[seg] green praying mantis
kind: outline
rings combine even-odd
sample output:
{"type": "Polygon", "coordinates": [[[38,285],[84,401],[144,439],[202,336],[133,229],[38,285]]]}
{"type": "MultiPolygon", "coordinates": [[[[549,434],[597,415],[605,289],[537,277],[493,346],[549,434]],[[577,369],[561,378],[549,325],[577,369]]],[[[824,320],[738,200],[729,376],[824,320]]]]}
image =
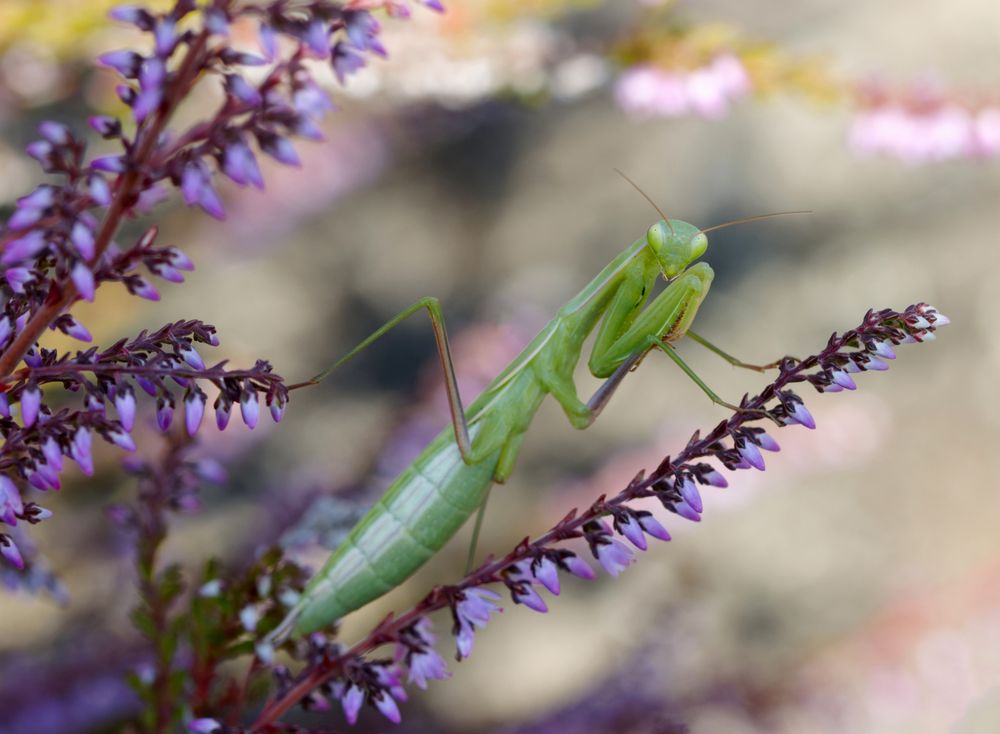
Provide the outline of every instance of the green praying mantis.
{"type": "Polygon", "coordinates": [[[401,473],[316,574],[282,623],[268,636],[271,642],[309,633],[327,625],[394,589],[439,551],[475,511],[479,510],[473,547],[489,490],[494,483],[503,484],[511,475],[526,432],[546,394],[557,400],[573,427],[583,430],[593,423],[624,378],[652,350],[662,351],[717,404],[737,410],[711,390],[675,351],[673,345],[685,335],[735,366],[761,371],[776,365],[751,365],[734,358],[689,329],[712,284],[714,272],[706,262],[696,262],[708,249],[707,231],[774,215],[751,217],[705,229],[666,217],[635,183],[623,175],[652,204],[662,218],[608,264],[583,290],[570,300],[466,410],[462,406],[440,303],[434,297],[423,298],[395,316],[334,364],[308,382],[319,382],[414,313],[425,309],[429,314],[444,375],[452,425],[438,434],[409,467],[401,473]],[[586,340],[597,329],[587,365],[594,377],[606,379],[587,402],[579,400],[573,376],[586,340]],[[650,297],[655,281],[662,276],[668,284],[657,296],[650,297]]]}

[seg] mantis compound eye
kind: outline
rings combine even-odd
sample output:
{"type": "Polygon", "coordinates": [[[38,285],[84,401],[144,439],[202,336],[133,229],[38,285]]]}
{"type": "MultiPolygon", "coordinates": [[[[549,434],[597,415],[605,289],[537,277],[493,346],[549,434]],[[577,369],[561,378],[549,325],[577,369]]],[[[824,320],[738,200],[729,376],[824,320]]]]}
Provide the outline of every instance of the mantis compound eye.
{"type": "Polygon", "coordinates": [[[706,251],[708,243],[707,238],[704,233],[700,232],[691,238],[689,245],[690,249],[690,259],[694,260],[702,256],[706,251]]]}

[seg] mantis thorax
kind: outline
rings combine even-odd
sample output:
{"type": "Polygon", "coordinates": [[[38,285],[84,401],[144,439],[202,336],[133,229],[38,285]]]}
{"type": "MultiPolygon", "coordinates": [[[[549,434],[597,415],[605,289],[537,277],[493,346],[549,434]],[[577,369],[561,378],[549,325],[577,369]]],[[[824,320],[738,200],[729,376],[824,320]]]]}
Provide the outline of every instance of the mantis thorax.
{"type": "Polygon", "coordinates": [[[672,278],[684,270],[694,261],[703,255],[707,248],[708,243],[707,238],[701,230],[693,225],[679,220],[659,220],[647,230],[647,242],[658,260],[663,275],[667,278],[672,278]]]}

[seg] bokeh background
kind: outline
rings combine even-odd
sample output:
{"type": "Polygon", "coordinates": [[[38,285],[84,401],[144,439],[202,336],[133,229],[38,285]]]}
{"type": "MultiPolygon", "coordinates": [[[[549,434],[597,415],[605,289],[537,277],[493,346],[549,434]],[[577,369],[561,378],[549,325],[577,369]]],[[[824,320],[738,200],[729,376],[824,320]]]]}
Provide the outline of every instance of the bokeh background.
{"type": "MultiPolygon", "coordinates": [[[[305,379],[421,295],[442,299],[467,397],[483,386],[557,309],[657,217],[613,169],[626,171],[672,216],[706,226],[752,214],[794,208],[815,212],[714,232],[706,255],[718,276],[698,319],[701,333],[750,362],[818,351],[832,331],[853,327],[867,309],[929,301],[954,321],[933,344],[901,348],[890,372],[860,375],[858,392],[806,397],[819,428],[782,430],[766,473],[740,472],[709,496],[701,525],[667,518],[674,541],[654,547],[620,578],[570,583],[545,616],[511,605],[477,640],[475,655],[404,707],[403,731],[486,732],[905,733],[1000,732],[1000,451],[997,324],[1000,164],[981,155],[919,162],[856,154],[847,140],[859,110],[853,86],[876,78],[888,90],[924,85],[984,105],[1000,96],[1000,6],[988,0],[774,3],[721,0],[669,4],[469,1],[439,17],[418,9],[409,23],[386,21],[390,58],[337,89],[325,144],[302,144],[304,170],[267,170],[268,191],[228,189],[225,224],[168,201],[160,210],[161,238],[188,251],[199,267],[184,286],[167,288],[160,304],[142,306],[111,288],[78,313],[100,344],[180,318],[200,318],[220,328],[222,356],[242,365],[266,357],[290,380],[305,379]],[[796,87],[746,95],[719,116],[635,117],[615,101],[616,43],[650,27],[717,29],[718,37],[760,40],[782,64],[818,70],[815,95],[796,87]]],[[[205,493],[203,511],[175,519],[167,558],[193,564],[213,553],[236,563],[280,538],[313,563],[447,419],[429,325],[415,317],[319,388],[295,394],[282,425],[204,433],[203,450],[229,469],[225,485],[205,493]]],[[[135,706],[120,673],[142,666],[142,652],[126,618],[134,599],[127,545],[103,509],[134,491],[108,450],[96,477],[71,484],[47,503],[57,514],[36,537],[66,594],[0,595],[0,733],[115,732],[135,706]]],[[[652,355],[629,379],[593,428],[576,433],[554,404],[545,404],[531,430],[513,480],[493,494],[480,551],[501,552],[649,467],[724,415],[671,364],[652,355]]],[[[59,118],[82,130],[89,109],[114,109],[111,77],[91,68],[94,54],[130,43],[132,36],[102,19],[108,3],[5,0],[0,9],[0,197],[5,208],[42,179],[21,151],[41,119],[59,118]]],[[[468,540],[466,532],[405,586],[345,622],[348,640],[436,584],[460,577],[468,540]]],[[[682,354],[715,390],[732,400],[765,384],[690,344],[682,354]]],[[[335,732],[347,728],[337,711],[307,721],[335,732]]],[[[359,730],[389,729],[374,713],[362,719],[359,730]]],[[[158,452],[156,432],[147,424],[140,446],[158,452]]],[[[598,383],[581,373],[581,394],[598,383]]]]}

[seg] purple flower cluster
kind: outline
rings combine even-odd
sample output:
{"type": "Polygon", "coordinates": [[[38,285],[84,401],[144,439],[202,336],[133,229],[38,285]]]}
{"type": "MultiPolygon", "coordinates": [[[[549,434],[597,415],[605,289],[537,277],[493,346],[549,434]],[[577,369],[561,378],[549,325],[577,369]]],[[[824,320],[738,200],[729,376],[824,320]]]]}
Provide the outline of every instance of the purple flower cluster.
{"type": "MultiPolygon", "coordinates": [[[[256,150],[288,166],[300,163],[290,138],[321,139],[320,118],[334,106],[310,75],[307,59],[326,59],[342,82],[372,55],[384,56],[379,24],[362,4],[315,0],[306,3],[175,0],[172,9],[159,14],[133,5],[112,10],[112,18],[135,26],[150,38],[149,51],[120,50],[103,55],[99,62],[119,75],[118,97],[131,111],[131,122],[107,116],[91,117],[90,127],[121,151],[88,160],[85,141],[59,122],[44,122],[26,152],[54,179],[21,198],[0,231],[0,432],[6,441],[0,451],[0,523],[44,521],[49,512],[22,498],[26,486],[42,492],[59,488],[64,457],[74,460],[86,474],[92,473],[91,440],[95,436],[132,452],[137,388],[155,400],[157,425],[166,432],[180,411],[188,435],[200,429],[209,396],[202,386],[214,385],[216,424],[224,429],[236,403],[247,426],[254,428],[263,405],[280,421],[289,391],[265,361],[246,371],[205,366],[197,345],[218,345],[214,329],[197,321],[178,322],[104,349],[64,352],[40,347],[38,341],[49,328],[90,343],[92,334],[69,311],[78,300],[93,301],[101,284],[116,281],[140,299],[160,299],[153,278],[179,284],[194,264],[179,248],[158,245],[155,226],[129,245],[116,240],[122,221],[147,212],[176,188],[185,202],[221,219],[225,210],[215,182],[217,172],[240,186],[264,187],[256,150]],[[173,114],[198,84],[217,85],[225,94],[215,114],[178,131],[167,129],[173,114]],[[258,23],[260,54],[232,46],[231,24],[248,20],[258,23]],[[52,408],[42,386],[55,384],[81,398],[82,409],[52,408]]],[[[26,562],[10,534],[0,533],[0,555],[19,569],[26,562]]],[[[395,16],[406,16],[406,5],[377,2],[395,16]]],[[[432,9],[441,10],[437,2],[423,2],[432,9]]]]}
{"type": "Polygon", "coordinates": [[[698,431],[676,457],[667,457],[648,477],[641,471],[626,488],[610,499],[603,495],[582,513],[574,509],[544,535],[532,542],[525,540],[503,558],[486,563],[455,586],[436,588],[411,610],[394,618],[391,614],[364,639],[348,650],[313,658],[294,679],[282,668],[278,696],[272,700],[249,731],[262,732],[297,702],[305,702],[317,690],[339,699],[349,722],[353,724],[365,700],[394,722],[400,718],[397,702],[407,700],[401,682],[405,676],[422,688],[427,680],[448,676],[443,660],[433,650],[428,613],[449,607],[458,660],[471,654],[476,630],[484,628],[495,613],[501,612],[502,595],[483,586],[491,584],[504,584],[513,602],[544,614],[549,608],[539,589],[560,594],[560,572],[588,580],[596,578],[594,570],[577,552],[564,547],[567,541],[583,541],[601,567],[615,577],[636,560],[633,549],[647,550],[650,538],[669,542],[670,532],[651,512],[633,506],[637,500],[654,497],[670,512],[689,521],[699,522],[705,508],[699,487],[727,487],[727,480],[717,468],[765,470],[763,451],[779,451],[777,441],[753,422],[768,419],[778,427],[794,425],[816,428],[815,421],[791,385],[808,382],[820,393],[856,389],[852,374],[885,370],[898,345],[933,341],[936,329],[950,322],[944,315],[924,303],[900,311],[868,311],[859,327],[831,337],[822,352],[800,360],[787,357],[780,363],[778,376],[757,397],[745,397],[737,411],[703,436],[698,431]],[[365,654],[390,643],[398,650],[391,661],[366,659],[365,654]]]}
{"type": "Polygon", "coordinates": [[[752,81],[741,60],[733,53],[722,53],[698,68],[687,70],[667,70],[651,64],[643,64],[626,69],[615,83],[615,98],[620,107],[636,118],[677,117],[692,114],[711,120],[724,117],[733,102],[748,94],[752,89],[752,81]]]}
{"type": "Polygon", "coordinates": [[[918,91],[894,100],[878,91],[864,94],[862,107],[853,120],[849,134],[849,146],[860,155],[884,155],[911,164],[917,164],[961,158],[993,158],[1000,155],[1000,108],[993,106],[973,108],[939,94],[918,91]]]}

